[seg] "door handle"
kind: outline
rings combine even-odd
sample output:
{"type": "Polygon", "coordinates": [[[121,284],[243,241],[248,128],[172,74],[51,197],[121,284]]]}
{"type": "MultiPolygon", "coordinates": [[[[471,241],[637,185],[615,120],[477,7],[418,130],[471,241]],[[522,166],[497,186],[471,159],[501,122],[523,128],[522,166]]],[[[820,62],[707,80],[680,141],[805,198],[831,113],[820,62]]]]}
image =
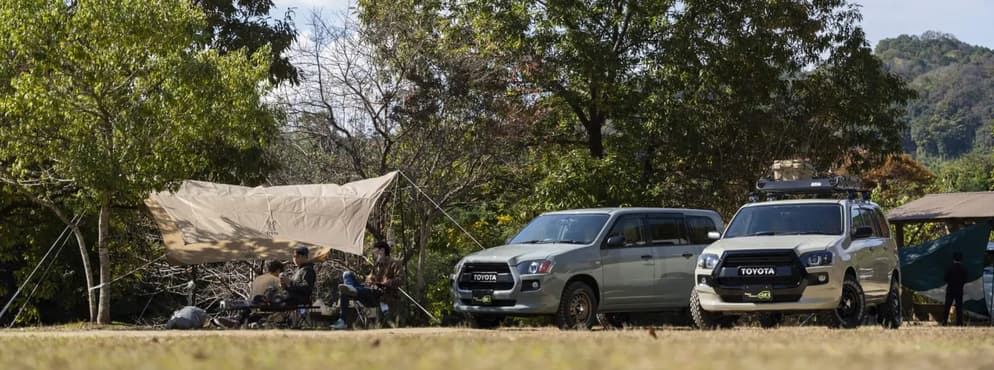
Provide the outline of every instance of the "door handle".
{"type": "Polygon", "coordinates": [[[649,260],[647,259],[652,259],[652,256],[650,255],[642,255],[641,258],[644,259],[649,260]]]}
{"type": "Polygon", "coordinates": [[[686,258],[690,258],[694,256],[694,254],[692,253],[686,253],[682,254],[682,257],[686,258]]]}

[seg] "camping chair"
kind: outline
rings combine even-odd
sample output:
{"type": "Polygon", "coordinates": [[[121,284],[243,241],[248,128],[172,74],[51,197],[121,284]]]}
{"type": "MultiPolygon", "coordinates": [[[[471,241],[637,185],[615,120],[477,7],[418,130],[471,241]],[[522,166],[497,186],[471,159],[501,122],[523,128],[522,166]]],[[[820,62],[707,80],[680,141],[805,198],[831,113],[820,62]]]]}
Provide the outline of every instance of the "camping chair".
{"type": "MultiPolygon", "coordinates": [[[[350,301],[350,309],[353,313],[351,316],[351,320],[350,324],[355,328],[370,329],[378,329],[383,327],[386,320],[385,315],[379,306],[379,301],[374,305],[369,305],[365,304],[358,299],[354,299],[350,301]]],[[[340,305],[336,303],[340,318],[342,311],[340,305]]]]}
{"type": "Polygon", "coordinates": [[[378,305],[371,307],[365,305],[356,299],[353,303],[356,314],[356,319],[354,323],[356,326],[360,326],[365,329],[377,329],[382,328],[382,317],[383,315],[378,305]]]}

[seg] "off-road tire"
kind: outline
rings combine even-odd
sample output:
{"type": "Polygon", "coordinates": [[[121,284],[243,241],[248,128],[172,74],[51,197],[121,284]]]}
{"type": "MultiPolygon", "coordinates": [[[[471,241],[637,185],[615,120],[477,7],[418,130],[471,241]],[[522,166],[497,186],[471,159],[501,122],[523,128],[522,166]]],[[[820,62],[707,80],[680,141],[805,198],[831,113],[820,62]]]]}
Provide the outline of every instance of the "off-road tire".
{"type": "Polygon", "coordinates": [[[877,311],[880,323],[883,327],[891,329],[897,329],[903,324],[903,317],[900,292],[901,288],[900,284],[896,278],[891,280],[890,288],[888,292],[886,302],[877,307],[877,311]]]}
{"type": "Polygon", "coordinates": [[[865,296],[862,288],[853,276],[847,275],[842,285],[842,290],[839,305],[836,309],[825,313],[821,315],[822,320],[828,327],[832,328],[855,329],[863,322],[866,314],[865,296]]]}
{"type": "Polygon", "coordinates": [[[593,290],[585,283],[577,281],[569,284],[564,290],[560,302],[559,308],[554,316],[555,323],[561,330],[589,330],[597,321],[597,314],[596,316],[598,302],[593,290]]]}
{"type": "MultiPolygon", "coordinates": [[[[695,288],[691,293],[690,302],[690,313],[694,327],[703,330],[711,330],[728,325],[727,318],[722,317],[722,313],[710,312],[703,309],[700,304],[699,296],[695,288]]],[[[730,325],[734,325],[733,321],[730,325]]]]}
{"type": "Polygon", "coordinates": [[[758,315],[757,320],[761,327],[765,329],[769,329],[779,327],[782,323],[784,319],[784,313],[762,313],[758,315]]]}

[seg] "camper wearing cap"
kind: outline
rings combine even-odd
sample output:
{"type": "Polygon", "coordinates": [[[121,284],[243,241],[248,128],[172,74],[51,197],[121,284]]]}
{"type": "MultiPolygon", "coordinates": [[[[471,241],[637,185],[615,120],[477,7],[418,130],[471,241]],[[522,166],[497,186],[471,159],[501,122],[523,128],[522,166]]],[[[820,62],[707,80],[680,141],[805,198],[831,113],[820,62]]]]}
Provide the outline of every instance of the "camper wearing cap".
{"type": "Polygon", "coordinates": [[[313,265],[308,259],[309,251],[306,247],[301,246],[294,249],[293,262],[297,269],[292,278],[288,281],[284,281],[283,284],[287,294],[286,304],[291,305],[307,305],[311,304],[311,298],[313,289],[315,285],[316,275],[313,265]]]}

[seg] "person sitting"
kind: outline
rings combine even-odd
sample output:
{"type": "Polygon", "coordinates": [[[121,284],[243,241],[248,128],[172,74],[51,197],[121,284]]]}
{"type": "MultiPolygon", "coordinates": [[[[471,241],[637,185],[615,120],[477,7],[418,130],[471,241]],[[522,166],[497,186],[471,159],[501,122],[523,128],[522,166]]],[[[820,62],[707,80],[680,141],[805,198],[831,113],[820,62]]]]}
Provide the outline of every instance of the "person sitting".
{"type": "Polygon", "coordinates": [[[282,280],[281,284],[286,291],[285,305],[292,306],[310,305],[313,289],[315,285],[316,275],[313,265],[308,259],[309,250],[305,247],[301,246],[294,249],[293,262],[297,269],[290,280],[282,280]]]}
{"type": "Polygon", "coordinates": [[[358,282],[354,273],[350,271],[343,272],[343,284],[339,284],[340,298],[340,318],[332,325],[332,329],[348,329],[350,300],[357,300],[364,305],[375,307],[379,305],[385,316],[391,308],[395,308],[400,301],[400,294],[399,290],[402,283],[402,264],[390,256],[390,247],[387,242],[379,241],[373,245],[373,253],[375,260],[372,272],[367,276],[364,285],[358,282]]]}
{"type": "Polygon", "coordinates": [[[266,265],[267,272],[256,277],[252,282],[249,296],[251,304],[256,305],[271,305],[278,302],[276,302],[281,294],[281,282],[279,276],[284,270],[283,262],[274,260],[268,262],[266,265]]]}

